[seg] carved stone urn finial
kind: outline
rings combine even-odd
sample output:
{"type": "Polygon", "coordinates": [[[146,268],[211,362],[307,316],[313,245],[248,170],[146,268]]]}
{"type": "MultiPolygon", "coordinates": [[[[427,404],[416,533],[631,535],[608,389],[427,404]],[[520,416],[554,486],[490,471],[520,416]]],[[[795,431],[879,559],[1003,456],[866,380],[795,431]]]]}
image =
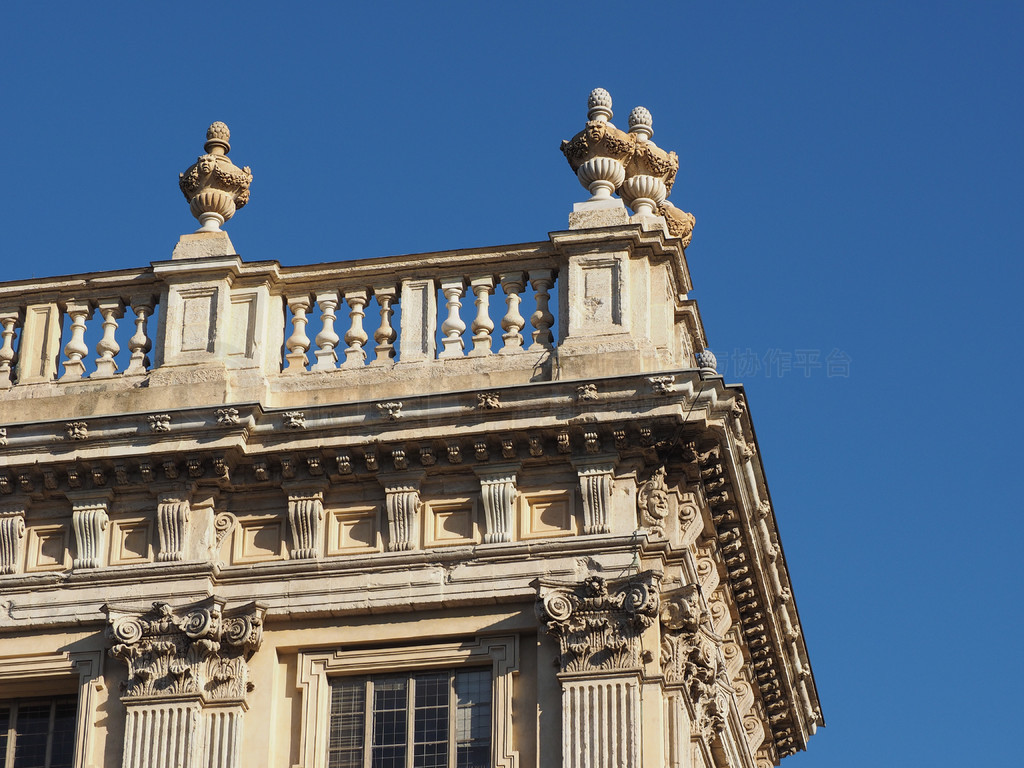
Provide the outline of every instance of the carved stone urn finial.
{"type": "Polygon", "coordinates": [[[625,178],[624,163],[632,153],[633,139],[610,123],[612,100],[610,94],[604,88],[595,88],[588,97],[588,121],[584,129],[570,140],[562,142],[562,150],[580,182],[591,194],[590,203],[607,204],[612,200],[612,194],[625,178]]]}
{"type": "Polygon", "coordinates": [[[606,90],[602,88],[596,88],[589,93],[588,102],[588,121],[608,122],[612,117],[612,99],[610,93],[606,90]]]}
{"type": "Polygon", "coordinates": [[[218,232],[222,224],[233,216],[236,211],[248,202],[252,173],[248,166],[239,169],[227,158],[230,148],[230,132],[226,124],[220,121],[212,123],[206,133],[207,140],[204,145],[205,153],[185,172],[179,175],[179,185],[185,197],[189,201],[191,212],[199,221],[201,226],[198,232],[218,232]]]}
{"type": "Polygon", "coordinates": [[[649,110],[641,106],[637,106],[631,112],[628,118],[629,132],[637,136],[638,141],[646,141],[652,138],[653,134],[653,120],[652,115],[649,110]]]}

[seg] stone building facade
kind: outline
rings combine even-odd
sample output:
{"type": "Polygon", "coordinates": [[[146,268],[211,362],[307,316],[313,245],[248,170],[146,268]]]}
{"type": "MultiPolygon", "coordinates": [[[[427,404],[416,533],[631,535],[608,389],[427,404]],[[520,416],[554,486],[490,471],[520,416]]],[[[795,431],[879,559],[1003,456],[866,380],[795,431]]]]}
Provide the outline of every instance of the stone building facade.
{"type": "Polygon", "coordinates": [[[170,258],[135,269],[0,283],[0,766],[127,768],[446,766],[521,768],[641,766],[764,768],[803,748],[822,718],[744,392],[717,375],[691,289],[685,254],[695,220],[667,202],[679,161],[653,144],[650,113],[638,107],[624,132],[611,124],[611,99],[600,89],[591,94],[587,126],[562,148],[591,199],[575,206],[568,229],[526,244],[294,267],[240,259],[221,227],[247,201],[252,172],[230,163],[227,127],[211,125],[204,154],[180,179],[201,230],[182,237],[170,258]]]}

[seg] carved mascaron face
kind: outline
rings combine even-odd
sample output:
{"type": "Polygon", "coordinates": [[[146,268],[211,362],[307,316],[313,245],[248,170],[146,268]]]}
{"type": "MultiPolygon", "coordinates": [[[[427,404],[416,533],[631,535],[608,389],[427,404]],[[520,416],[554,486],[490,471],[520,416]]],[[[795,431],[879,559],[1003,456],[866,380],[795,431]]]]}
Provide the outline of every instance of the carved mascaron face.
{"type": "Polygon", "coordinates": [[[658,520],[662,520],[667,516],[669,509],[667,492],[659,488],[655,488],[648,494],[646,508],[649,515],[653,518],[658,520]]]}

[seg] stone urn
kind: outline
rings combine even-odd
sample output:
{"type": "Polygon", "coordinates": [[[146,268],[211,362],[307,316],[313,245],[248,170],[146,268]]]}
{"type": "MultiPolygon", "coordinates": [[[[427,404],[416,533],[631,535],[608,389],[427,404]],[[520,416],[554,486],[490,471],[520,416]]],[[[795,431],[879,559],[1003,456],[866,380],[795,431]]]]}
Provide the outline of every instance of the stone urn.
{"type": "Polygon", "coordinates": [[[629,116],[630,135],[635,137],[634,151],[626,161],[624,180],[617,191],[624,201],[635,213],[643,215],[660,215],[659,210],[671,191],[679,165],[678,157],[675,152],[666,152],[655,145],[650,139],[653,134],[651,113],[643,107],[636,107],[629,116]]]}
{"type": "Polygon", "coordinates": [[[207,131],[207,140],[204,145],[205,154],[199,157],[195,163],[179,176],[179,185],[184,196],[189,201],[191,212],[201,225],[199,232],[218,232],[223,224],[248,202],[250,185],[253,177],[249,167],[238,168],[228,159],[230,131],[224,122],[214,122],[207,131]]]}
{"type": "Polygon", "coordinates": [[[612,116],[610,96],[606,90],[599,88],[592,91],[588,99],[588,121],[584,129],[569,140],[562,142],[561,149],[580,182],[591,194],[590,202],[610,200],[613,192],[622,184],[626,174],[625,164],[632,155],[636,139],[608,122],[612,116]]]}

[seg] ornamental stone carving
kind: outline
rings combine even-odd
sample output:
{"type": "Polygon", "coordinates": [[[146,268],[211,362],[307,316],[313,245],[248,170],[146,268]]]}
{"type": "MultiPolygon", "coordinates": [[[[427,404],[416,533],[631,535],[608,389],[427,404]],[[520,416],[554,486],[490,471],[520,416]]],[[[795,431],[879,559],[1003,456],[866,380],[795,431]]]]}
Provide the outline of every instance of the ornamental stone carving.
{"type": "Polygon", "coordinates": [[[73,569],[97,568],[105,565],[106,538],[104,532],[108,524],[108,507],[112,497],[109,491],[90,492],[85,491],[69,495],[72,505],[72,521],[77,547],[77,555],[73,562],[73,569]]]}
{"type": "Polygon", "coordinates": [[[211,597],[199,603],[177,610],[164,602],[154,602],[151,609],[143,613],[106,606],[102,607],[108,618],[107,636],[114,641],[109,655],[128,665],[128,677],[122,688],[122,700],[128,703],[139,700],[194,697],[204,703],[242,703],[251,687],[247,661],[261,645],[266,607],[255,602],[228,610],[224,610],[225,600],[211,597]]]}
{"type": "Polygon", "coordinates": [[[640,515],[641,525],[659,536],[663,536],[665,532],[664,523],[669,511],[669,505],[668,488],[666,482],[666,471],[664,466],[659,466],[654,471],[650,478],[639,487],[637,497],[637,504],[640,515]]]}
{"type": "Polygon", "coordinates": [[[156,559],[160,562],[179,561],[184,559],[184,553],[187,523],[190,517],[190,500],[187,493],[175,491],[159,493],[157,511],[157,524],[160,549],[156,559]]]}
{"type": "Polygon", "coordinates": [[[404,551],[413,549],[417,538],[417,518],[421,508],[419,490],[422,474],[409,473],[395,476],[378,476],[385,489],[389,539],[387,546],[387,551],[404,551]]]}
{"type": "Polygon", "coordinates": [[[21,559],[22,543],[25,536],[25,510],[23,506],[3,505],[0,509],[0,575],[16,573],[21,559]]]}
{"type": "Polygon", "coordinates": [[[639,669],[645,661],[640,643],[641,633],[652,625],[658,614],[660,575],[651,570],[628,577],[610,580],[593,574],[580,583],[566,583],[541,580],[537,613],[549,633],[558,638],[560,649],[559,663],[561,672],[616,672],[639,669]]]}
{"type": "Polygon", "coordinates": [[[207,131],[207,140],[204,145],[205,154],[199,157],[195,163],[179,176],[179,186],[190,206],[192,214],[201,224],[200,232],[215,232],[242,207],[248,202],[250,185],[253,177],[249,167],[238,168],[228,159],[230,131],[224,122],[214,122],[207,131]]]}
{"type": "Polygon", "coordinates": [[[518,465],[501,467],[494,466],[485,471],[478,471],[481,489],[481,499],[483,504],[485,525],[484,543],[508,542],[512,540],[514,521],[514,509],[513,505],[517,491],[516,486],[518,465]]]}
{"type": "Polygon", "coordinates": [[[666,686],[681,686],[691,701],[695,715],[695,731],[707,742],[713,741],[725,726],[731,688],[728,671],[722,652],[722,638],[711,629],[709,613],[702,606],[699,588],[695,585],[690,585],[663,595],[660,616],[662,629],[661,664],[666,686]]]}
{"type": "Polygon", "coordinates": [[[599,88],[591,92],[588,101],[588,120],[584,129],[570,140],[562,142],[561,149],[580,182],[592,195],[585,205],[593,207],[605,207],[622,204],[610,197],[615,191],[636,214],[663,217],[669,236],[681,239],[684,249],[690,243],[695,222],[693,215],[676,208],[667,198],[671,192],[680,165],[676,152],[665,152],[653,142],[653,117],[645,107],[634,107],[628,118],[628,133],[620,130],[609,122],[612,116],[612,98],[606,90],[599,88]]]}
{"type": "Polygon", "coordinates": [[[296,489],[288,494],[288,514],[294,546],[291,552],[291,559],[310,559],[320,557],[323,549],[323,524],[324,516],[322,491],[309,489],[301,490],[296,489]]]}
{"type": "Polygon", "coordinates": [[[610,533],[609,517],[613,473],[615,465],[614,460],[596,459],[594,461],[576,462],[583,503],[583,534],[610,533]]]}

